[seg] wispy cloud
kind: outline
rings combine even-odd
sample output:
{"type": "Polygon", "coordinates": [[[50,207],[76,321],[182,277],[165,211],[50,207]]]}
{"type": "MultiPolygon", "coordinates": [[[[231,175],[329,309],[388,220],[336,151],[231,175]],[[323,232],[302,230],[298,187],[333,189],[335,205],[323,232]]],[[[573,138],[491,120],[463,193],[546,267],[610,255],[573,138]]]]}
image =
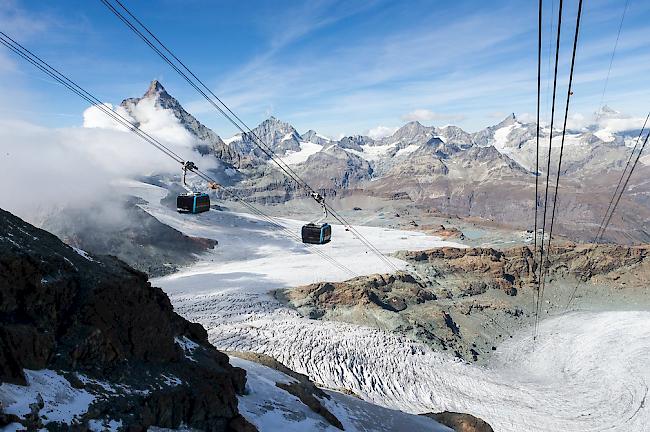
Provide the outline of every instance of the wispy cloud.
{"type": "MultiPolygon", "coordinates": [[[[147,12],[146,21],[154,20],[154,27],[182,55],[212,86],[216,93],[252,126],[271,113],[294,124],[301,131],[314,128],[327,135],[352,134],[381,127],[392,128],[411,118],[434,123],[456,123],[468,130],[476,130],[495,122],[491,113],[534,113],[536,104],[536,4],[507,0],[490,2],[464,1],[435,4],[425,0],[352,2],[340,0],[319,0],[264,3],[238,10],[243,22],[227,35],[203,29],[200,36],[185,39],[175,27],[184,25],[182,16],[167,16],[161,21],[155,21],[165,11],[147,12]],[[223,58],[231,53],[229,64],[223,58]]],[[[101,17],[112,21],[102,28],[88,6],[89,17],[81,24],[103,30],[89,33],[95,44],[85,46],[79,41],[83,54],[67,60],[67,64],[92,81],[92,88],[110,89],[116,103],[123,97],[139,95],[139,85],[164,72],[171,83],[177,78],[156,59],[136,57],[147,49],[137,44],[110,53],[89,48],[110,46],[113,37],[134,38],[101,9],[101,17]]],[[[616,0],[595,0],[585,5],[570,112],[588,117],[598,106],[623,4],[616,0]]],[[[650,3],[631,2],[613,65],[604,101],[639,118],[650,92],[645,80],[650,70],[650,28],[646,23],[650,13],[650,3]]],[[[0,21],[14,20],[12,26],[28,28],[37,36],[41,30],[48,38],[79,34],[72,26],[62,26],[42,12],[51,8],[32,8],[31,4],[0,0],[0,21]]],[[[235,132],[206,102],[198,100],[184,84],[170,88],[188,110],[225,137],[235,132]]],[[[563,107],[577,0],[566,0],[558,86],[558,113],[563,107]]],[[[543,122],[549,117],[548,55],[554,33],[548,30],[550,3],[545,3],[543,77],[543,122]]],[[[0,72],[12,73],[13,63],[0,53],[0,72]]]]}
{"type": "Polygon", "coordinates": [[[380,139],[391,135],[397,131],[398,127],[389,127],[380,125],[380,126],[375,127],[368,130],[363,134],[369,136],[374,139],[380,139]]]}
{"type": "Polygon", "coordinates": [[[417,109],[402,116],[402,120],[407,121],[414,121],[425,122],[441,120],[452,121],[461,121],[465,119],[465,115],[459,114],[447,114],[434,112],[430,110],[426,109],[417,109]]]}

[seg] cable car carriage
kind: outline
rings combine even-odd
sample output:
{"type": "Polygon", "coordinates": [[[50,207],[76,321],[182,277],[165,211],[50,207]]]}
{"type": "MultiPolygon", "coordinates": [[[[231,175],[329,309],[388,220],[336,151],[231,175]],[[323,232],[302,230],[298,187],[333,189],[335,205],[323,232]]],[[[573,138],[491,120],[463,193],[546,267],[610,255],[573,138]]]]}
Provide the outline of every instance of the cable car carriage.
{"type": "Polygon", "coordinates": [[[327,216],[327,210],[325,206],[324,199],[321,195],[312,191],[311,196],[323,207],[324,215],[318,221],[312,222],[302,226],[301,234],[303,243],[312,244],[325,244],[330,242],[332,229],[328,223],[322,222],[327,216]]]}
{"type": "Polygon", "coordinates": [[[302,239],[303,243],[316,244],[323,244],[328,243],[331,239],[331,226],[327,223],[309,223],[302,226],[302,239]]]}
{"type": "MultiPolygon", "coordinates": [[[[177,196],[177,211],[180,213],[190,213],[195,214],[204,212],[210,210],[210,198],[207,193],[191,191],[186,182],[186,175],[188,170],[193,171],[197,169],[196,165],[192,162],[188,161],[183,164],[183,186],[187,192],[177,196]]],[[[211,188],[216,188],[211,184],[211,188]]]]}
{"type": "Polygon", "coordinates": [[[207,211],[210,209],[210,199],[208,194],[199,192],[190,192],[178,195],[177,200],[177,211],[181,213],[191,213],[195,214],[207,211]]]}

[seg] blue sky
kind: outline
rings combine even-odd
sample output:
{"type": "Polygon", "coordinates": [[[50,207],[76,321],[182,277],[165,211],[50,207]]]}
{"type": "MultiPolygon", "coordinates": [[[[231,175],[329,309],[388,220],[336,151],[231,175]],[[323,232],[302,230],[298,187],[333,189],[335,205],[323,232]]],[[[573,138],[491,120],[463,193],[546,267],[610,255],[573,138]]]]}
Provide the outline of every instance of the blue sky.
{"type": "MultiPolygon", "coordinates": [[[[537,1],[334,1],[274,1],[128,0],[124,2],[252,127],[271,114],[292,124],[301,132],[311,128],[331,136],[394,128],[413,118],[430,125],[456,124],[471,131],[496,123],[512,111],[525,119],[535,112],[537,1]]],[[[180,79],[97,0],[62,0],[55,2],[0,0],[0,27],[106,102],[118,103],[125,97],[140,96],[155,77],[191,112],[223,137],[235,132],[180,79]]],[[[84,102],[41,76],[36,70],[16,59],[3,46],[0,52],[0,115],[21,118],[49,127],[81,125],[84,102]]],[[[630,0],[604,101],[613,108],[634,116],[644,116],[650,106],[650,1],[630,0]]],[[[610,58],[625,1],[585,0],[571,111],[576,119],[590,116],[599,106],[610,58]]],[[[565,0],[559,92],[565,92],[577,0],[565,0]]],[[[548,54],[552,7],[557,11],[557,2],[546,1],[544,23],[543,108],[548,109],[548,54]]]]}

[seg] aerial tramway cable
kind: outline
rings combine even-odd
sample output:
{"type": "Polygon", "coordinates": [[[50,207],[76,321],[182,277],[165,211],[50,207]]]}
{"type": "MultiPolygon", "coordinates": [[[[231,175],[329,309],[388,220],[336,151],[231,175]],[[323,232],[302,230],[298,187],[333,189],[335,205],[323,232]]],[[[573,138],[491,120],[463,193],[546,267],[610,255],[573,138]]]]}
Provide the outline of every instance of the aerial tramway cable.
{"type": "Polygon", "coordinates": [[[135,24],[126,16],[122,13],[108,0],[99,0],[132,31],[138,36],[197,91],[232,124],[242,133],[242,139],[247,138],[274,162],[287,177],[296,183],[321,205],[325,206],[331,215],[348,230],[386,265],[396,271],[401,270],[364,236],[357,228],[353,226],[338,212],[322,199],[321,195],[315,190],[287,164],[273,152],[271,148],[249,127],[219,98],[164,44],[119,0],[113,0],[122,9],[134,20],[135,24]],[[153,40],[137,28],[136,24],[142,28],[153,40]],[[171,58],[166,55],[163,51],[167,52],[171,58]],[[173,58],[178,64],[174,63],[173,58]]]}
{"type": "Polygon", "coordinates": [[[548,270],[548,257],[550,253],[554,223],[556,215],[557,201],[559,189],[559,181],[561,173],[564,145],[571,97],[573,93],[572,90],[573,78],[578,41],[583,0],[579,0],[578,5],[574,38],[573,43],[572,54],[566,100],[563,126],[558,163],[554,191],[548,242],[547,247],[547,258],[541,262],[540,278],[541,288],[539,294],[543,301],[543,297],[545,286],[545,271],[548,270]]]}
{"type": "Polygon", "coordinates": [[[559,58],[561,27],[563,4],[563,0],[559,0],[558,17],[558,23],[556,41],[555,61],[552,100],[549,139],[549,144],[546,174],[546,183],[544,203],[544,208],[542,222],[542,232],[539,258],[540,258],[539,265],[540,269],[537,281],[538,291],[535,318],[534,337],[536,339],[541,301],[541,282],[539,279],[542,275],[544,252],[544,246],[546,219],[549,187],[552,149],[553,130],[557,82],[557,77],[559,58]]]}
{"type": "MultiPolygon", "coordinates": [[[[100,100],[23,46],[5,33],[0,30],[0,43],[56,81],[91,104],[125,128],[138,136],[175,161],[184,166],[188,166],[183,158],[146,132],[142,130],[133,122],[109,108],[100,100]]],[[[273,217],[268,215],[243,199],[234,192],[222,187],[224,192],[240,202],[253,212],[266,220],[274,226],[279,228],[292,238],[299,241],[299,237],[285,226],[275,221],[273,217]]],[[[355,272],[317,248],[307,245],[309,251],[321,257],[353,277],[358,276],[355,272]]],[[[206,181],[217,185],[216,180],[192,164],[190,170],[206,181]]]]}
{"type": "Polygon", "coordinates": [[[631,161],[635,153],[648,121],[650,117],[650,113],[648,113],[645,120],[634,146],[627,161],[618,183],[609,204],[602,221],[601,222],[597,233],[594,239],[593,243],[598,243],[604,233],[604,225],[607,218],[610,213],[611,208],[614,201],[619,193],[619,190],[631,161]]]}
{"type": "MultiPolygon", "coordinates": [[[[539,172],[539,153],[540,131],[540,110],[541,88],[541,66],[542,34],[543,0],[539,0],[538,9],[538,45],[537,68],[537,109],[536,124],[536,150],[535,173],[535,184],[534,207],[534,229],[533,234],[534,238],[533,259],[537,254],[538,207],[539,172]]],[[[536,306],[536,295],[539,296],[539,285],[537,285],[537,289],[533,291],[533,302],[536,306]]]]}

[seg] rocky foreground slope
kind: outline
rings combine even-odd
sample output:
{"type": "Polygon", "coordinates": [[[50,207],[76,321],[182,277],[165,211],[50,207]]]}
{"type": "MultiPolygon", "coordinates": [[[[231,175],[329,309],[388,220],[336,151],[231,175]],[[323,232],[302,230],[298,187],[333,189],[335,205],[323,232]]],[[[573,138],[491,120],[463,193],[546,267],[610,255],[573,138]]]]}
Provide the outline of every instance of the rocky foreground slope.
{"type": "MultiPolygon", "coordinates": [[[[499,342],[512,336],[514,332],[533,323],[534,319],[537,263],[530,248],[522,246],[503,250],[488,248],[443,248],[417,252],[402,252],[397,255],[411,264],[411,273],[365,276],[339,283],[324,282],[277,292],[276,297],[294,306],[302,315],[315,319],[336,320],[377,327],[402,334],[468,361],[485,362],[499,342]],[[411,274],[417,274],[421,280],[416,280],[411,274]]],[[[541,318],[577,307],[592,309],[648,308],[650,303],[643,293],[650,281],[650,248],[646,246],[629,247],[610,245],[588,245],[564,244],[552,248],[547,280],[541,307],[541,318]],[[574,291],[575,299],[568,303],[574,291]]]]}
{"type": "Polygon", "coordinates": [[[230,365],[228,357],[210,345],[205,331],[200,325],[191,323],[175,313],[167,297],[160,289],[151,287],[146,276],[113,257],[92,257],[63,243],[53,235],[34,227],[0,209],[0,372],[0,426],[12,425],[32,430],[43,427],[53,430],[105,430],[128,425],[130,431],[145,430],[151,425],[174,428],[184,425],[209,431],[242,431],[255,430],[238,412],[237,393],[244,392],[245,372],[230,365]]]}

